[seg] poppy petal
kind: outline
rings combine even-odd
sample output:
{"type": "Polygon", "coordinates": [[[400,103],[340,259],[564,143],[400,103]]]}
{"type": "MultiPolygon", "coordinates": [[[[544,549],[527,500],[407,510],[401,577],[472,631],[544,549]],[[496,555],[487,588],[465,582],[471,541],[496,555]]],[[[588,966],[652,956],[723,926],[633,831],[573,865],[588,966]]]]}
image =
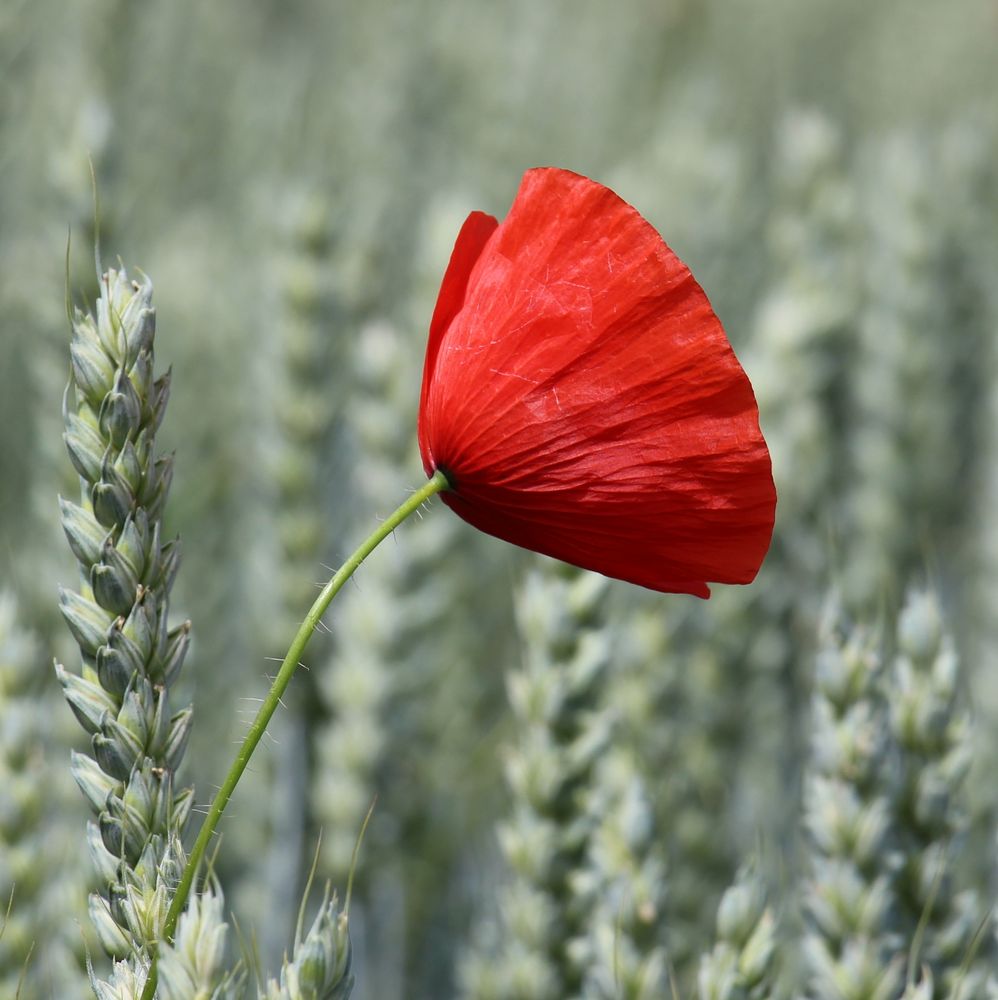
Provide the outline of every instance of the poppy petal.
{"type": "Polygon", "coordinates": [[[707,581],[746,583],[753,579],[769,546],[775,512],[775,489],[753,392],[701,287],[649,223],[608,188],[568,171],[546,168],[527,171],[507,218],[492,232],[462,230],[436,312],[445,318],[430,335],[420,412],[420,448],[428,473],[440,468],[452,483],[443,500],[472,525],[515,544],[654,589],[708,596],[707,581]]]}
{"type": "MultiPolygon", "coordinates": [[[[429,329],[429,335],[424,365],[424,376],[421,396],[420,413],[425,406],[430,372],[434,371],[436,355],[442,338],[454,317],[462,307],[472,270],[486,243],[498,227],[499,223],[494,217],[482,212],[475,211],[469,214],[459,233],[444,275],[429,329]]],[[[419,442],[421,454],[428,455],[422,435],[423,423],[419,421],[419,442]]],[[[427,476],[432,475],[433,468],[426,466],[427,476]]]]}

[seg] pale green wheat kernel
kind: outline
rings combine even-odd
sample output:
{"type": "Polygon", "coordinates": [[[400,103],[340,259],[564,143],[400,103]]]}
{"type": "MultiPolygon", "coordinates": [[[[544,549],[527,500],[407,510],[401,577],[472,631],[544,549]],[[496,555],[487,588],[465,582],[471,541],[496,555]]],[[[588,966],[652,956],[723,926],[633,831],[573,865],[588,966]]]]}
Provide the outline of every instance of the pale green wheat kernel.
{"type": "Polygon", "coordinates": [[[56,773],[48,751],[62,734],[58,732],[52,690],[45,687],[44,660],[37,637],[19,623],[19,608],[14,596],[0,588],[0,996],[15,996],[20,985],[21,997],[52,996],[67,998],[89,996],[83,971],[84,940],[69,914],[85,905],[87,885],[74,861],[79,839],[74,828],[76,797],[62,763],[56,773]]]}
{"type": "Polygon", "coordinates": [[[110,979],[105,981],[92,976],[91,985],[97,1000],[140,1000],[147,973],[147,967],[142,961],[136,960],[135,964],[123,961],[114,963],[110,979]]]}
{"type": "Polygon", "coordinates": [[[308,933],[302,938],[299,925],[292,957],[282,967],[280,981],[270,980],[265,990],[259,993],[260,1000],[348,1000],[354,984],[348,917],[346,911],[340,911],[334,894],[331,899],[327,893],[308,933]]]}
{"type": "Polygon", "coordinates": [[[902,755],[896,807],[901,865],[898,875],[900,929],[921,947],[913,957],[931,971],[934,983],[929,995],[937,1000],[951,996],[958,984],[965,1000],[981,994],[982,980],[979,970],[965,970],[983,914],[976,892],[956,890],[954,865],[969,824],[964,805],[964,787],[972,752],[971,718],[959,699],[960,663],[950,636],[945,629],[937,599],[931,591],[911,590],[897,624],[897,651],[889,683],[890,727],[902,755]]]}
{"type": "Polygon", "coordinates": [[[815,670],[811,758],[805,777],[805,827],[809,835],[810,873],[806,883],[804,903],[808,922],[803,949],[811,997],[821,1000],[889,1000],[901,991],[903,980],[903,945],[891,929],[895,907],[894,876],[900,862],[891,837],[892,800],[890,747],[886,736],[885,709],[880,694],[881,664],[873,637],[858,629],[842,637],[831,613],[822,635],[815,670]]]}
{"type": "Polygon", "coordinates": [[[500,889],[498,921],[481,927],[478,947],[466,957],[461,971],[465,996],[484,996],[513,1000],[561,1000],[581,994],[590,957],[593,901],[579,873],[587,867],[587,854],[597,822],[590,799],[594,768],[609,744],[611,722],[600,701],[613,644],[600,616],[609,582],[605,578],[550,562],[528,574],[517,598],[518,622],[524,642],[523,666],[508,676],[508,690],[517,730],[515,742],[508,750],[505,772],[512,800],[509,818],[498,828],[499,840],[510,871],[508,883],[500,889]]]}
{"type": "Polygon", "coordinates": [[[162,1000],[236,1000],[243,996],[241,978],[225,970],[225,953],[227,926],[223,919],[223,900],[221,894],[208,889],[199,896],[193,897],[178,922],[173,944],[162,948],[159,964],[159,992],[162,1000]]]}
{"type": "Polygon", "coordinates": [[[590,1000],[650,1000],[667,995],[667,966],[663,910],[666,894],[664,863],[660,853],[652,803],[630,755],[616,748],[605,755],[596,769],[589,805],[598,822],[591,835],[586,862],[572,877],[573,889],[590,911],[588,931],[573,943],[573,957],[586,971],[581,995],[590,1000]]]}
{"type": "Polygon", "coordinates": [[[759,876],[752,868],[746,868],[740,872],[734,884],[725,892],[718,907],[716,928],[717,942],[712,951],[701,957],[698,978],[698,995],[701,1000],[767,1000],[774,995],[776,936],[774,916],[767,905],[766,892],[759,876]]]}
{"type": "Polygon", "coordinates": [[[64,399],[65,442],[82,487],[79,504],[62,499],[63,528],[82,572],[78,591],[61,591],[61,610],[82,652],[82,671],[76,675],[57,664],[56,671],[71,708],[91,739],[91,757],[74,753],[71,770],[97,817],[87,833],[91,852],[105,889],[90,904],[102,944],[114,956],[151,952],[159,940],[173,885],[184,863],[180,839],[191,809],[193,790],[175,788],[174,779],[190,734],[192,710],[171,711],[168,693],[181,667],[189,639],[189,624],[168,625],[168,597],[179,562],[179,544],[161,538],[160,519],[172,476],[172,459],[155,454],[155,438],[169,396],[169,375],[153,377],[154,316],[151,281],[131,282],[123,271],[109,270],[103,277],[95,314],[75,313],[71,349],[73,382],[64,399]]]}

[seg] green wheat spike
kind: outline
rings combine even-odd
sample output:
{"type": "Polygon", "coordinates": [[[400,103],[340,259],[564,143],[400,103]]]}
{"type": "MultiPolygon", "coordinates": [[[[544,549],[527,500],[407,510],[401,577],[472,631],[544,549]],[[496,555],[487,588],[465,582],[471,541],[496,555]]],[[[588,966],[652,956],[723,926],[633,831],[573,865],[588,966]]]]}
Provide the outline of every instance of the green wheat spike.
{"type": "MultiPolygon", "coordinates": [[[[192,725],[192,708],[173,710],[169,703],[189,642],[190,623],[169,623],[169,597],[179,562],[179,542],[164,538],[160,522],[172,478],[172,457],[157,454],[155,441],[169,397],[170,376],[154,374],[155,314],[150,280],[131,281],[123,270],[110,270],[101,276],[101,293],[92,313],[75,312],[71,347],[72,381],[64,402],[65,443],[80,483],[79,503],[62,498],[63,528],[82,572],[78,591],[63,589],[60,600],[63,615],[81,650],[82,666],[79,673],[55,666],[68,703],[90,738],[90,752],[72,754],[72,773],[95,815],[86,837],[102,889],[90,896],[90,914],[103,948],[119,960],[109,981],[91,972],[92,987],[101,996],[129,996],[144,979],[149,960],[163,948],[163,924],[185,857],[181,840],[192,808],[193,791],[175,781],[192,725]]],[[[193,980],[203,985],[206,979],[197,971],[193,980]]]]}

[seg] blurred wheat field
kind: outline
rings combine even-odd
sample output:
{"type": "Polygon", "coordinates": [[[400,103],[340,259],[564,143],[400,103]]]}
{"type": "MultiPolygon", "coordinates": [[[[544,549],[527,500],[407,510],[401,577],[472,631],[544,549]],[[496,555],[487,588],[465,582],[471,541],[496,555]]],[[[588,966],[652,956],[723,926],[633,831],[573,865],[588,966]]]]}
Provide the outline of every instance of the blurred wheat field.
{"type": "Polygon", "coordinates": [[[751,588],[716,588],[710,602],[654,594],[530,557],[474,532],[439,504],[376,552],[337,603],[223,822],[216,866],[230,928],[228,966],[246,952],[272,977],[290,947],[310,865],[343,895],[358,831],[375,796],[349,909],[356,1000],[407,998],[760,998],[972,1000],[998,995],[998,951],[994,937],[998,647],[998,7],[992,2],[766,0],[357,4],[4,0],[0,27],[0,997],[91,997],[85,960],[108,973],[88,919],[87,807],[69,775],[69,749],[84,747],[50,665],[79,661],[58,611],[57,589],[79,576],[59,523],[58,497],[79,493],[63,444],[62,407],[69,366],[66,284],[81,307],[97,299],[90,163],[98,180],[102,262],[147,273],[155,283],[157,370],[173,367],[172,395],[158,443],[177,457],[164,534],[184,539],[172,618],[192,618],[194,639],[178,697],[196,713],[186,767],[199,806],[210,799],[293,632],[331,566],[422,481],[414,419],[427,325],[456,230],[472,208],[503,216],[525,168],[554,163],[606,182],[650,220],[703,283],[756,389],[780,495],[774,549],[751,588]]]}

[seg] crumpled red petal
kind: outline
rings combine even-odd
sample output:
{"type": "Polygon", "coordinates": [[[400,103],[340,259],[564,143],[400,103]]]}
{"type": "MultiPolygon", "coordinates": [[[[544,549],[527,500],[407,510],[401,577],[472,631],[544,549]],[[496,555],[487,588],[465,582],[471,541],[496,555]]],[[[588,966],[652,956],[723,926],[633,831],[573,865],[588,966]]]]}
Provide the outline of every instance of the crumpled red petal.
{"type": "Polygon", "coordinates": [[[419,417],[419,444],[427,475],[442,469],[453,487],[441,497],[461,517],[482,530],[523,547],[656,590],[709,596],[708,582],[747,583],[755,577],[771,540],[776,500],[769,453],[761,433],[754,394],[701,287],[649,223],[608,188],[571,172],[543,167],[527,172],[504,222],[474,212],[461,231],[441,289],[428,344],[419,417]]]}

